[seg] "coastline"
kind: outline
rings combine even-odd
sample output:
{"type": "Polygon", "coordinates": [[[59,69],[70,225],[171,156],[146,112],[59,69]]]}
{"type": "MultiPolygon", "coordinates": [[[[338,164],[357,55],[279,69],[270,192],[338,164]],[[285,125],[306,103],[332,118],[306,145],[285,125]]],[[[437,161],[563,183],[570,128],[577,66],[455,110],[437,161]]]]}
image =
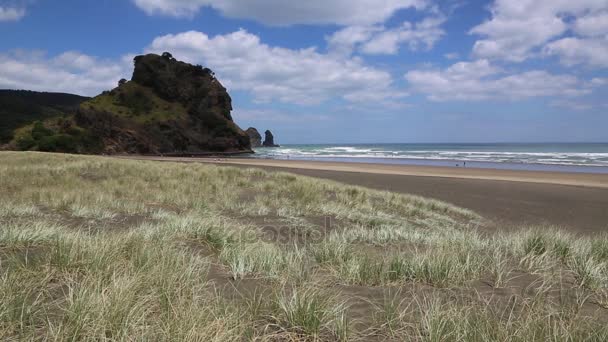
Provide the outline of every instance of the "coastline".
{"type": "Polygon", "coordinates": [[[182,162],[199,162],[206,163],[279,168],[288,170],[293,169],[348,172],[391,175],[450,178],[535,183],[565,185],[608,189],[608,174],[598,173],[586,173],[570,172],[513,170],[443,166],[400,165],[392,164],[322,161],[288,160],[245,158],[214,159],[210,158],[139,156],[115,156],[120,158],[182,162]]]}
{"type": "Polygon", "coordinates": [[[465,164],[469,167],[491,169],[595,173],[608,173],[608,143],[459,143],[396,143],[392,144],[378,143],[376,144],[300,144],[286,145],[278,149],[257,148],[252,158],[259,159],[321,161],[430,166],[455,167],[465,164]]]}
{"type": "Polygon", "coordinates": [[[534,162],[506,162],[457,159],[409,158],[395,158],[347,157],[308,157],[280,158],[256,157],[255,153],[252,157],[244,154],[238,158],[290,161],[351,163],[356,164],[371,164],[412,166],[443,167],[453,168],[465,165],[469,168],[478,169],[501,170],[528,171],[538,171],[568,173],[593,173],[608,174],[608,167],[604,165],[544,163],[534,162]]]}
{"type": "Polygon", "coordinates": [[[608,174],[598,174],[499,170],[446,167],[428,167],[374,164],[270,160],[260,159],[245,159],[181,158],[138,156],[113,156],[119,158],[167,162],[198,163],[245,168],[259,168],[271,172],[288,172],[300,175],[331,180],[342,183],[375,189],[420,196],[439,200],[475,211],[488,221],[480,228],[484,231],[497,232],[528,227],[554,226],[574,234],[591,235],[608,232],[608,174]]]}

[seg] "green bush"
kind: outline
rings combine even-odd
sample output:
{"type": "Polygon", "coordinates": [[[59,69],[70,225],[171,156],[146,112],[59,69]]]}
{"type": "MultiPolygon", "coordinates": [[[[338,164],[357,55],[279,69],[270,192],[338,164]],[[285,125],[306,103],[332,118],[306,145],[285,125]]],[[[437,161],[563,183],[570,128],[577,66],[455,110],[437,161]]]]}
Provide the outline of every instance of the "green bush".
{"type": "Polygon", "coordinates": [[[78,127],[73,126],[57,131],[48,128],[41,122],[35,122],[30,132],[17,140],[16,145],[17,149],[22,150],[37,150],[47,152],[79,153],[86,152],[92,153],[100,151],[102,147],[100,139],[89,132],[78,127]]]}
{"type": "Polygon", "coordinates": [[[30,136],[25,136],[17,140],[16,144],[18,149],[23,151],[25,150],[29,150],[36,146],[36,141],[30,136]]]}
{"type": "Polygon", "coordinates": [[[42,139],[43,138],[54,134],[55,133],[51,130],[45,127],[42,122],[38,121],[34,122],[33,127],[31,133],[32,138],[37,141],[42,139]]]}
{"type": "Polygon", "coordinates": [[[72,153],[77,152],[78,145],[76,139],[72,136],[64,134],[58,134],[44,137],[39,141],[38,146],[40,151],[49,152],[65,152],[72,153]]]}
{"type": "Polygon", "coordinates": [[[137,116],[143,114],[150,112],[154,107],[154,103],[147,97],[145,93],[138,89],[131,92],[121,92],[118,97],[119,105],[132,109],[133,114],[137,116]]]}

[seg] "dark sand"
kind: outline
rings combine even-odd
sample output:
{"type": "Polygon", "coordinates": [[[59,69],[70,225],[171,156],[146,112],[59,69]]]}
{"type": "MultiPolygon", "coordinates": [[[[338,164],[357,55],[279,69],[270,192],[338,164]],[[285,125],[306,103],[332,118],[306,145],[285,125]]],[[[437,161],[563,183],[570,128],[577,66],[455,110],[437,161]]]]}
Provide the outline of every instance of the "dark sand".
{"type": "Polygon", "coordinates": [[[267,161],[240,159],[224,159],[217,163],[213,159],[165,158],[145,158],[146,159],[187,162],[212,162],[216,164],[244,167],[255,167],[273,171],[284,171],[307,176],[329,179],[345,183],[377,189],[418,195],[448,202],[474,211],[493,222],[490,229],[515,229],[527,225],[554,225],[575,233],[594,234],[608,231],[608,175],[496,170],[430,167],[391,166],[370,164],[356,165],[345,163],[334,163],[290,161],[267,161]]]}
{"type": "Polygon", "coordinates": [[[397,175],[370,174],[360,173],[298,169],[264,168],[285,171],[297,174],[334,180],[349,184],[359,185],[371,188],[418,195],[437,199],[470,209],[495,222],[492,227],[496,229],[512,229],[524,225],[540,225],[549,224],[559,226],[571,231],[585,233],[608,232],[608,189],[550,184],[487,180],[397,175]]]}

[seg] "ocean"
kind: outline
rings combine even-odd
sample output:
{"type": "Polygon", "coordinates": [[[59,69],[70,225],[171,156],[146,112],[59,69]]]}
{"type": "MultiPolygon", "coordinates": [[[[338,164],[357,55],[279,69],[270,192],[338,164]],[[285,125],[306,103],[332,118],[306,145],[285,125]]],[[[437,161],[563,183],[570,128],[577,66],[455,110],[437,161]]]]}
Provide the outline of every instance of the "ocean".
{"type": "Polygon", "coordinates": [[[472,167],[485,168],[550,171],[608,173],[608,143],[473,143],[469,144],[324,144],[284,145],[278,148],[255,148],[255,158],[332,161],[357,162],[416,165],[472,167]]]}

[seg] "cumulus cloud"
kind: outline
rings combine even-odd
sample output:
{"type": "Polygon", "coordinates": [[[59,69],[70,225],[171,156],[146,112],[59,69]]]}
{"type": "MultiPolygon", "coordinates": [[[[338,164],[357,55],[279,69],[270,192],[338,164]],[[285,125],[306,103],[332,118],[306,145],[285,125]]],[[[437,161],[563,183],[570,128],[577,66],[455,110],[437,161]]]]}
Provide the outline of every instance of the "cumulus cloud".
{"type": "Polygon", "coordinates": [[[563,65],[570,66],[577,64],[586,64],[590,66],[603,67],[608,67],[608,39],[602,38],[565,38],[549,43],[544,49],[544,54],[558,56],[563,65]]]}
{"type": "Polygon", "coordinates": [[[595,85],[590,82],[584,82],[571,75],[556,75],[540,70],[532,70],[508,75],[502,70],[490,64],[489,60],[479,60],[471,62],[462,62],[456,63],[443,70],[413,70],[404,75],[413,90],[426,94],[429,99],[436,101],[459,100],[475,101],[484,100],[523,100],[527,98],[557,96],[574,97],[590,93],[595,85]]]}
{"type": "Polygon", "coordinates": [[[608,10],[608,3],[604,0],[523,0],[519,1],[503,0],[496,0],[491,8],[492,15],[491,19],[473,28],[470,32],[485,37],[475,42],[473,49],[474,56],[481,58],[491,58],[502,59],[514,62],[520,62],[537,54],[537,50],[553,39],[557,38],[571,30],[580,33],[592,32],[601,34],[602,30],[606,34],[606,25],[602,17],[596,17],[593,13],[608,10]]]}
{"type": "Polygon", "coordinates": [[[127,76],[130,71],[130,61],[125,60],[118,62],[106,61],[73,51],[67,52],[54,57],[48,57],[42,53],[34,51],[14,51],[10,53],[0,54],[0,88],[36,90],[42,91],[65,92],[91,96],[99,94],[103,90],[114,88],[120,78],[127,76]]]}
{"type": "Polygon", "coordinates": [[[359,59],[320,53],[313,48],[299,49],[291,49],[270,46],[261,42],[259,37],[242,29],[233,33],[211,37],[201,32],[193,31],[159,37],[154,40],[147,51],[153,52],[170,51],[176,58],[205,65],[213,69],[224,84],[231,90],[241,90],[250,91],[258,102],[267,102],[276,100],[288,103],[307,104],[317,104],[332,98],[342,98],[349,101],[364,101],[372,99],[378,101],[399,97],[404,95],[391,88],[392,78],[389,73],[366,65],[359,59]]]}
{"type": "Polygon", "coordinates": [[[574,31],[579,34],[583,36],[592,37],[604,36],[608,35],[608,9],[601,12],[594,12],[582,17],[578,18],[575,22],[573,26],[574,31]]]}
{"type": "Polygon", "coordinates": [[[334,33],[326,38],[328,46],[328,49],[334,53],[345,55],[351,55],[357,45],[368,41],[376,34],[384,31],[384,28],[380,26],[349,26],[334,33]]]}
{"type": "Polygon", "coordinates": [[[364,53],[373,54],[393,54],[397,53],[401,44],[407,44],[411,50],[426,49],[430,49],[445,33],[441,26],[445,21],[445,17],[429,17],[418,23],[413,24],[409,22],[405,22],[402,26],[396,29],[388,30],[377,35],[363,45],[361,49],[364,53]]]}
{"type": "Polygon", "coordinates": [[[227,17],[253,20],[270,25],[319,24],[357,25],[373,24],[383,22],[392,16],[398,10],[409,8],[416,8],[421,9],[426,7],[428,0],[328,0],[289,1],[283,0],[133,0],[136,5],[150,15],[157,14],[179,17],[190,17],[204,7],[211,7],[227,17]]]}
{"type": "Polygon", "coordinates": [[[584,64],[593,67],[608,67],[608,3],[606,3],[606,11],[591,12],[576,19],[572,25],[572,29],[579,37],[567,37],[556,40],[549,43],[543,48],[543,54],[551,56],[557,56],[563,65],[570,66],[580,64],[584,64]]]}
{"type": "Polygon", "coordinates": [[[445,17],[441,16],[433,16],[416,23],[406,22],[396,28],[388,29],[382,26],[350,26],[336,32],[327,38],[329,51],[345,54],[350,54],[356,49],[362,53],[369,54],[396,54],[402,45],[407,45],[410,50],[414,51],[422,49],[430,49],[446,32],[440,27],[445,21],[445,17]]]}
{"type": "Polygon", "coordinates": [[[13,7],[4,6],[0,6],[0,22],[3,22],[18,21],[24,17],[27,11],[23,8],[13,7]]]}

